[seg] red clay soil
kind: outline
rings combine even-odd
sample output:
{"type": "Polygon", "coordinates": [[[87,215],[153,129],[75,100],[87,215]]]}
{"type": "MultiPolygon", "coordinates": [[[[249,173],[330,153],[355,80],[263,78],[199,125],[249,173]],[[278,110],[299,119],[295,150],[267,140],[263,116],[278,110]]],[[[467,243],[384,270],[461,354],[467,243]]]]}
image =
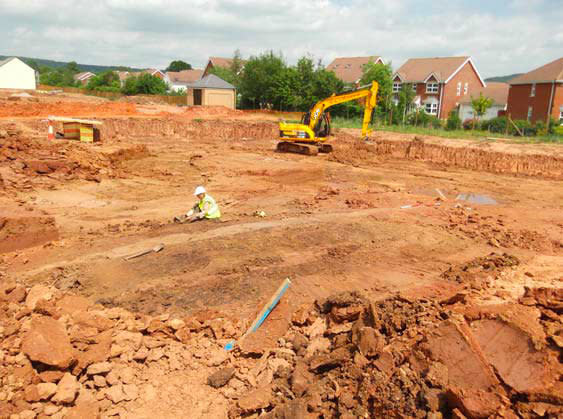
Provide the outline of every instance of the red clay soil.
{"type": "Polygon", "coordinates": [[[0,103],[0,118],[9,117],[45,117],[53,115],[56,116],[81,117],[128,116],[138,114],[135,104],[122,102],[108,102],[100,104],[75,102],[36,103],[4,102],[0,103]]]}
{"type": "Polygon", "coordinates": [[[360,143],[357,139],[358,135],[357,130],[341,129],[336,134],[343,146],[336,149],[329,158],[334,161],[361,166],[370,163],[392,159],[411,160],[431,162],[438,165],[451,166],[495,173],[544,177],[563,180],[563,153],[560,147],[547,145],[534,148],[525,145],[505,144],[490,142],[469,142],[461,140],[439,138],[387,132],[377,132],[371,135],[369,143],[360,143]]]}
{"type": "Polygon", "coordinates": [[[54,221],[53,217],[29,216],[13,216],[13,214],[4,214],[0,213],[0,254],[8,252],[11,252],[30,247],[37,246],[59,239],[59,234],[54,221]]]}
{"type": "Polygon", "coordinates": [[[146,146],[138,145],[127,147],[98,147],[93,144],[86,144],[75,141],[56,140],[51,142],[25,132],[15,124],[0,124],[0,168],[4,169],[4,178],[0,185],[0,191],[30,189],[35,186],[59,183],[75,179],[81,179],[99,182],[102,175],[107,178],[113,178],[124,174],[119,169],[123,162],[132,159],[144,157],[148,154],[146,146]]]}
{"type": "MultiPolygon", "coordinates": [[[[529,412],[541,407],[551,414],[563,414],[557,386],[561,373],[556,347],[545,340],[541,348],[534,348],[526,332],[497,318],[470,322],[453,314],[448,307],[426,299],[414,300],[397,297],[373,303],[355,294],[347,293],[333,296],[297,311],[293,317],[293,325],[280,344],[295,351],[296,356],[291,355],[288,368],[275,370],[271,384],[237,401],[230,413],[230,417],[245,417],[262,409],[271,410],[265,417],[364,417],[372,415],[394,417],[428,417],[432,414],[450,418],[456,409],[471,418],[528,416],[529,412]]],[[[529,322],[539,321],[530,317],[529,322]]]]}
{"type": "MultiPolygon", "coordinates": [[[[0,124],[0,204],[3,220],[0,239],[5,251],[0,254],[0,417],[18,414],[20,418],[48,416],[114,417],[295,418],[376,417],[472,418],[559,417],[563,400],[561,383],[563,238],[562,152],[553,146],[488,143],[376,132],[370,145],[360,142],[356,131],[339,131],[333,140],[334,154],[311,157],[274,152],[279,131],[272,115],[231,114],[157,105],[137,105],[138,114],[102,116],[102,143],[89,144],[62,140],[47,141],[44,117],[6,117],[0,124]],[[222,207],[222,221],[174,225],[171,217],[184,213],[194,202],[193,187],[204,184],[222,207]],[[262,327],[232,352],[222,349],[229,340],[238,340],[286,276],[293,284],[262,327]],[[489,195],[498,203],[486,205],[456,199],[460,193],[489,195]],[[159,245],[164,249],[129,261],[123,257],[159,245]]],[[[29,102],[35,106],[58,102],[103,106],[106,101],[54,97],[29,102]]]]}

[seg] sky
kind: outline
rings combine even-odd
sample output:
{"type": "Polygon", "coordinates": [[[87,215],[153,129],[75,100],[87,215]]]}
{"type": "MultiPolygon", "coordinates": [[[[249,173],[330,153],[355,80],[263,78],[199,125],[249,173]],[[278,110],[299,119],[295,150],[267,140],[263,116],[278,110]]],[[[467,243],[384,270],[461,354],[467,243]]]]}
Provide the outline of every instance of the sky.
{"type": "Polygon", "coordinates": [[[563,56],[563,0],[440,0],[426,1],[404,0],[83,0],[0,0],[0,55],[14,55],[100,65],[122,65],[143,68],[165,68],[171,60],[182,59],[197,68],[204,67],[209,56],[231,57],[237,48],[245,58],[269,50],[282,53],[288,63],[292,64],[307,53],[327,66],[334,57],[380,55],[396,69],[410,57],[424,57],[468,55],[472,57],[481,75],[486,77],[526,72],[563,56]]]}

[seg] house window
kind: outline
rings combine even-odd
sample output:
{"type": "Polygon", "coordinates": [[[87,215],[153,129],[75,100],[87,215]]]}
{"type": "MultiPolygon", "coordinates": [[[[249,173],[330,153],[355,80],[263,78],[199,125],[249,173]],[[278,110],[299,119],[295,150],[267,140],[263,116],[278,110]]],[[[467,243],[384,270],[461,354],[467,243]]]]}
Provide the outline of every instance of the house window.
{"type": "Polygon", "coordinates": [[[560,115],[559,119],[560,125],[563,125],[563,110],[560,110],[560,115]]]}
{"type": "Polygon", "coordinates": [[[412,88],[414,93],[415,92],[416,94],[417,90],[417,83],[412,83],[412,88]]]}
{"type": "Polygon", "coordinates": [[[426,113],[433,115],[437,115],[438,105],[437,101],[432,103],[426,103],[425,105],[425,109],[426,113]]]}
{"type": "Polygon", "coordinates": [[[457,96],[460,96],[461,94],[461,82],[458,82],[457,87],[457,96]]]}
{"type": "Polygon", "coordinates": [[[431,83],[426,83],[426,93],[438,93],[438,83],[430,82],[431,83]]]}
{"type": "Polygon", "coordinates": [[[401,87],[401,83],[399,82],[394,82],[393,85],[393,93],[397,93],[399,92],[401,87]]]}
{"type": "Polygon", "coordinates": [[[534,82],[531,86],[530,97],[535,97],[536,89],[536,85],[534,82]]]}
{"type": "Polygon", "coordinates": [[[468,91],[468,82],[466,82],[464,86],[464,95],[467,95],[468,91]]]}
{"type": "Polygon", "coordinates": [[[530,105],[528,108],[527,120],[530,121],[532,117],[533,109],[532,105],[531,107],[530,105]]]}

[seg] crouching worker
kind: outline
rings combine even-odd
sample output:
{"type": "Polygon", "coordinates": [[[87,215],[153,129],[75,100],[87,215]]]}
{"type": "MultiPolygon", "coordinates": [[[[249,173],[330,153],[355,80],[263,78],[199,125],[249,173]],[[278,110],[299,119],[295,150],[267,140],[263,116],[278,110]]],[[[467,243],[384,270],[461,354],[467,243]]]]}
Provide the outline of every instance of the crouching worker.
{"type": "Polygon", "coordinates": [[[186,214],[179,217],[175,217],[174,221],[180,223],[191,222],[206,219],[216,220],[220,219],[221,215],[219,207],[213,197],[208,194],[203,186],[198,186],[195,190],[194,195],[200,200],[186,214]]]}

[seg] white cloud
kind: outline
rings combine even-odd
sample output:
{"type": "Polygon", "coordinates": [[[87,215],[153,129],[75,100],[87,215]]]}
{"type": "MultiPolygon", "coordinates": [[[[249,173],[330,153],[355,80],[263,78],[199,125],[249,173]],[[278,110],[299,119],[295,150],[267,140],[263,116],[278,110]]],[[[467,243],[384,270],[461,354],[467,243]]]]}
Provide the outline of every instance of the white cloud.
{"type": "Polygon", "coordinates": [[[513,0],[503,5],[483,1],[437,0],[430,4],[411,0],[396,1],[378,0],[314,0],[305,2],[297,0],[94,0],[0,0],[0,54],[29,56],[77,61],[82,63],[164,68],[172,59],[183,59],[197,66],[203,66],[209,56],[230,56],[238,47],[247,56],[271,49],[283,52],[288,61],[295,62],[299,56],[309,53],[327,63],[337,56],[378,54],[397,66],[410,57],[472,55],[483,76],[487,76],[526,71],[557,58],[563,50],[563,11],[551,0],[513,0]]]}

